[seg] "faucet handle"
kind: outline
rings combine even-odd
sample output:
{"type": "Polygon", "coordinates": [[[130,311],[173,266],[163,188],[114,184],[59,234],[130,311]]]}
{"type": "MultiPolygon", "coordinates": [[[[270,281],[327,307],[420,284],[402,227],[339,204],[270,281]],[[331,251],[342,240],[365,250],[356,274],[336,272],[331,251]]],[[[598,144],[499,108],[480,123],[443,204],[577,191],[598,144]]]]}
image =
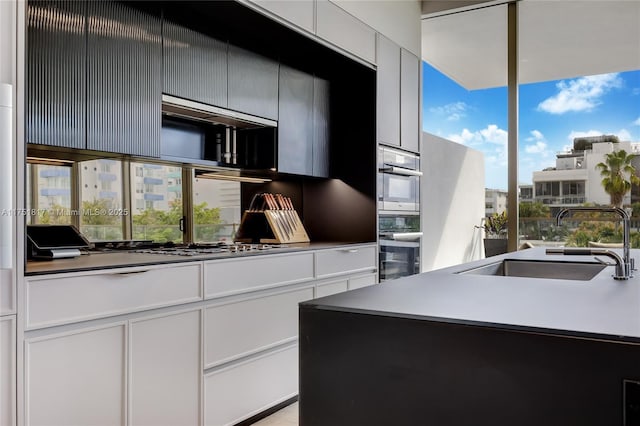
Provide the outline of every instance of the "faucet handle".
{"type": "Polygon", "coordinates": [[[605,265],[606,266],[616,266],[616,263],[613,263],[607,262],[598,257],[594,257],[595,260],[601,264],[605,265]]]}

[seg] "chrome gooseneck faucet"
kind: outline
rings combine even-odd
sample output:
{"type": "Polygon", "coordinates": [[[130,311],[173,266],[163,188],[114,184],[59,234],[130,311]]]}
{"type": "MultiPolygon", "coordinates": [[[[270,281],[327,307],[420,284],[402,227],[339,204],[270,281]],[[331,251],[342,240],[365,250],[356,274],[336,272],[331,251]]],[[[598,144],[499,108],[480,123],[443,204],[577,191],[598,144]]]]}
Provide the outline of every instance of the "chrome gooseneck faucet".
{"type": "MultiPolygon", "coordinates": [[[[580,255],[593,256],[602,255],[610,257],[614,259],[616,268],[613,278],[619,280],[626,280],[632,277],[632,272],[634,269],[634,261],[630,255],[630,217],[627,211],[621,208],[616,207],[612,208],[600,207],[570,207],[561,209],[556,217],[557,225],[560,226],[564,217],[570,212],[582,211],[591,212],[616,213],[622,219],[623,225],[623,254],[622,258],[617,254],[610,250],[573,248],[547,249],[545,254],[580,255]]],[[[599,259],[595,258],[602,263],[606,263],[599,259]]]]}

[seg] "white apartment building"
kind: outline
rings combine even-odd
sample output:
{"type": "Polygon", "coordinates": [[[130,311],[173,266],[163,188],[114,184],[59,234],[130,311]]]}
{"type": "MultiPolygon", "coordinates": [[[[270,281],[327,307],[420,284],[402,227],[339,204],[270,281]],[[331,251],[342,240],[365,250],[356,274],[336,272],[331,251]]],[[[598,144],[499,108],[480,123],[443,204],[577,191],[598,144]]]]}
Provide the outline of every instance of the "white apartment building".
{"type": "MultiPolygon", "coordinates": [[[[606,154],[622,149],[630,153],[640,154],[640,143],[622,142],[615,143],[605,136],[582,138],[587,140],[582,149],[577,149],[576,139],[574,142],[574,149],[567,152],[557,153],[556,166],[533,173],[533,188],[532,201],[554,206],[573,206],[585,203],[610,204],[610,197],[605,191],[601,183],[602,179],[600,172],[596,167],[597,163],[604,162],[606,154]]],[[[631,193],[625,197],[624,204],[631,204],[632,200],[631,193]]],[[[639,171],[640,159],[637,164],[635,169],[639,171]]]]}
{"type": "Polygon", "coordinates": [[[500,214],[507,210],[507,196],[508,192],[506,190],[494,189],[485,188],[485,216],[490,216],[496,213],[500,214]]]}

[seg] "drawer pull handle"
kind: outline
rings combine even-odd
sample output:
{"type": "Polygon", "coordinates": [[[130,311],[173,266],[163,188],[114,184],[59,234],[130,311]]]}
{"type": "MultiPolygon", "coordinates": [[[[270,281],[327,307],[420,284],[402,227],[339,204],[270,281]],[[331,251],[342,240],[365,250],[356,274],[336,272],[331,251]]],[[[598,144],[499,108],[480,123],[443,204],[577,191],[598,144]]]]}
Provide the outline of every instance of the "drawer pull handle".
{"type": "Polygon", "coordinates": [[[149,272],[149,270],[139,270],[137,271],[119,272],[113,273],[110,275],[118,276],[122,276],[138,274],[149,272]]]}
{"type": "Polygon", "coordinates": [[[346,249],[344,250],[343,251],[343,252],[348,253],[356,253],[360,250],[356,249],[346,249]]]}

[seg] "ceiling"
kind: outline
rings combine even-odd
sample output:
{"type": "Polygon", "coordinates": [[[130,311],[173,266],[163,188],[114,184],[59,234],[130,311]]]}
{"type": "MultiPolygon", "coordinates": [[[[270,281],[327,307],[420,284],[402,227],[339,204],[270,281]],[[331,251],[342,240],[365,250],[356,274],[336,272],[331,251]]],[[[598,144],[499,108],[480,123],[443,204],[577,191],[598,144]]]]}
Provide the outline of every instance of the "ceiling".
{"type": "MultiPolygon", "coordinates": [[[[529,83],[640,69],[640,0],[520,0],[518,4],[519,58],[519,83],[529,83]]],[[[464,4],[456,1],[424,1],[423,3],[422,38],[422,58],[468,90],[507,86],[507,5],[497,1],[469,5],[465,2],[465,8],[445,10],[449,7],[464,4]]]]}

